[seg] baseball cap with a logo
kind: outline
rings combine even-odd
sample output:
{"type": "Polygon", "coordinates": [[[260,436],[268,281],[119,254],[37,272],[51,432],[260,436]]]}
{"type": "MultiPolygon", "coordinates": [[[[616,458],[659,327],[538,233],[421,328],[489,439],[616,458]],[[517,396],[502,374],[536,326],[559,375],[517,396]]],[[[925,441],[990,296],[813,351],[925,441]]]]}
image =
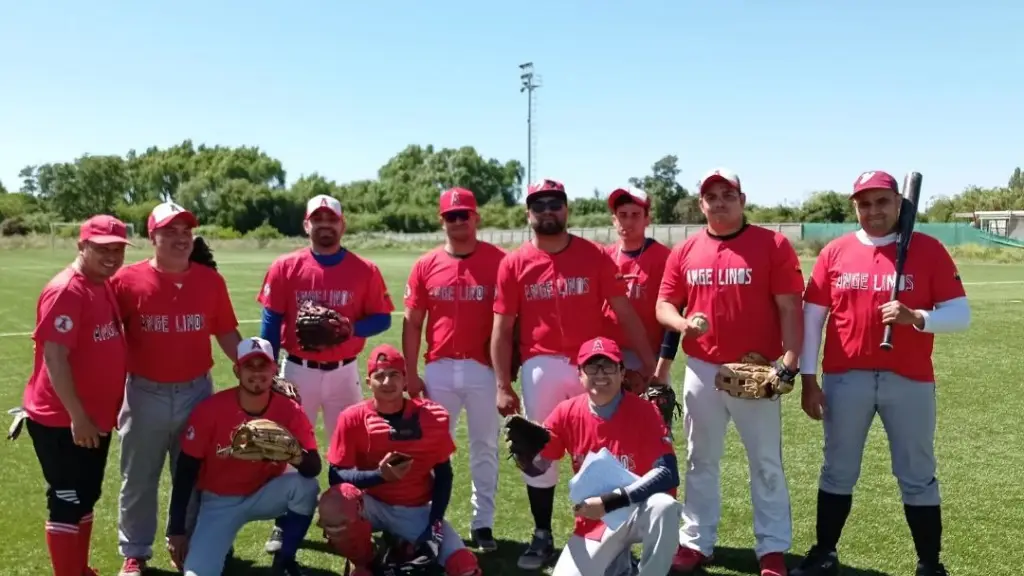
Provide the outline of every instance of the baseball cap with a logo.
{"type": "Polygon", "coordinates": [[[616,203],[620,198],[629,197],[632,202],[645,208],[650,208],[650,199],[644,191],[637,188],[618,188],[611,193],[608,198],[608,208],[614,212],[616,203]]]}
{"type": "Polygon", "coordinates": [[[706,173],[700,181],[699,188],[699,194],[705,193],[707,187],[711,184],[718,181],[724,182],[728,184],[737,191],[743,193],[740,177],[732,170],[725,168],[715,168],[706,173]]]}
{"type": "Polygon", "coordinates": [[[397,349],[390,345],[386,344],[381,344],[374,348],[369,355],[367,365],[367,374],[372,374],[377,371],[382,370],[395,370],[404,374],[406,366],[404,357],[397,349]]]}
{"type": "Polygon", "coordinates": [[[97,244],[118,244],[132,245],[127,238],[127,227],[121,220],[109,215],[96,215],[83,222],[80,227],[79,241],[97,244]]]}
{"type": "Polygon", "coordinates": [[[237,363],[241,364],[250,359],[257,356],[262,356],[271,362],[276,364],[276,360],[273,353],[273,349],[269,341],[258,337],[251,337],[242,340],[237,347],[237,363]]]}
{"type": "Polygon", "coordinates": [[[168,225],[175,220],[180,219],[192,228],[198,226],[198,222],[194,214],[174,202],[165,202],[156,206],[151,212],[148,219],[147,227],[150,234],[155,230],[168,225]]]}
{"type": "Polygon", "coordinates": [[[330,196],[324,195],[316,195],[307,202],[306,213],[306,219],[308,219],[316,212],[323,209],[329,210],[336,216],[340,218],[343,212],[340,201],[330,196]]]}
{"type": "Polygon", "coordinates": [[[854,183],[853,190],[850,196],[851,198],[863,191],[874,189],[887,189],[899,193],[899,187],[895,178],[887,172],[881,171],[869,171],[861,174],[854,183]]]}
{"type": "Polygon", "coordinates": [[[477,203],[474,194],[469,190],[462,188],[453,188],[443,191],[440,198],[440,214],[456,211],[466,211],[477,212],[477,203]]]}
{"type": "Polygon", "coordinates": [[[579,350],[577,360],[577,364],[581,366],[591,359],[598,356],[603,356],[615,362],[622,362],[622,354],[620,349],[616,342],[610,339],[602,337],[597,337],[582,344],[579,350]]]}

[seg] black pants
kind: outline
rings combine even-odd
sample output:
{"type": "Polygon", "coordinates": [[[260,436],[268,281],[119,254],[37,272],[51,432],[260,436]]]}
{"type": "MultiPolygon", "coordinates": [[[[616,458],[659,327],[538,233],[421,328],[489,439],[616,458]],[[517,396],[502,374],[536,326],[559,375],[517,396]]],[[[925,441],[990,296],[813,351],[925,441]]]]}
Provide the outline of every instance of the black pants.
{"type": "Polygon", "coordinates": [[[46,496],[50,522],[77,525],[82,518],[93,511],[95,504],[100,498],[110,444],[110,435],[100,437],[99,448],[86,448],[75,445],[70,428],[45,426],[28,419],[26,423],[47,487],[46,496]]]}

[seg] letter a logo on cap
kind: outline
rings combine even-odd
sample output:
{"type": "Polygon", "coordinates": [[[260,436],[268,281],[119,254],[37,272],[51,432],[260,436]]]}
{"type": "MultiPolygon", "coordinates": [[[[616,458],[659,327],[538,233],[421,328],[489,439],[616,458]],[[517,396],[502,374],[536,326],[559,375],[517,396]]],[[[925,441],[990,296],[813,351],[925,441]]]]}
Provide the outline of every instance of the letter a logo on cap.
{"type": "Polygon", "coordinates": [[[594,341],[594,343],[592,349],[593,352],[604,351],[604,349],[603,342],[599,339],[598,339],[594,341]]]}
{"type": "Polygon", "coordinates": [[[321,200],[320,207],[328,207],[328,202],[326,198],[322,198],[321,200]]]}
{"type": "Polygon", "coordinates": [[[452,193],[451,204],[453,206],[457,206],[461,205],[461,201],[460,194],[458,191],[452,193]]]}
{"type": "Polygon", "coordinates": [[[250,351],[254,351],[261,350],[260,344],[257,340],[253,339],[251,342],[251,346],[250,351]]]}
{"type": "Polygon", "coordinates": [[[863,184],[867,183],[869,181],[875,176],[876,172],[872,171],[873,172],[866,172],[862,174],[859,180],[860,183],[863,184]]]}

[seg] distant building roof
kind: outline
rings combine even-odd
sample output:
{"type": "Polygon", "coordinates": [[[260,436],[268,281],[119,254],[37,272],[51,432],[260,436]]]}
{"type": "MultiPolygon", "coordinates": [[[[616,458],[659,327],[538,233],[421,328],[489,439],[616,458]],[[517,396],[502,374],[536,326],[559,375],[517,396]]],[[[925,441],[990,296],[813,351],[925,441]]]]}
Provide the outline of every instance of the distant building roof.
{"type": "Polygon", "coordinates": [[[1003,211],[985,211],[953,213],[954,218],[973,218],[988,219],[1009,218],[1013,217],[1020,218],[1024,218],[1024,210],[1005,210],[1003,211]]]}

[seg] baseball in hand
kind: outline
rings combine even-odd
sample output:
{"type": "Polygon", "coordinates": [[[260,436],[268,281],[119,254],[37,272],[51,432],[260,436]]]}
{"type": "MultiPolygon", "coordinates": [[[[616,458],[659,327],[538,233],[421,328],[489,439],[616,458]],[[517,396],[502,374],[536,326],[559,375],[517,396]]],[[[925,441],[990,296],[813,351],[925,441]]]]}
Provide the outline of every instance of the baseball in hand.
{"type": "Polygon", "coordinates": [[[688,318],[691,324],[698,329],[700,335],[702,335],[708,331],[709,325],[707,317],[701,313],[697,313],[688,318]]]}

